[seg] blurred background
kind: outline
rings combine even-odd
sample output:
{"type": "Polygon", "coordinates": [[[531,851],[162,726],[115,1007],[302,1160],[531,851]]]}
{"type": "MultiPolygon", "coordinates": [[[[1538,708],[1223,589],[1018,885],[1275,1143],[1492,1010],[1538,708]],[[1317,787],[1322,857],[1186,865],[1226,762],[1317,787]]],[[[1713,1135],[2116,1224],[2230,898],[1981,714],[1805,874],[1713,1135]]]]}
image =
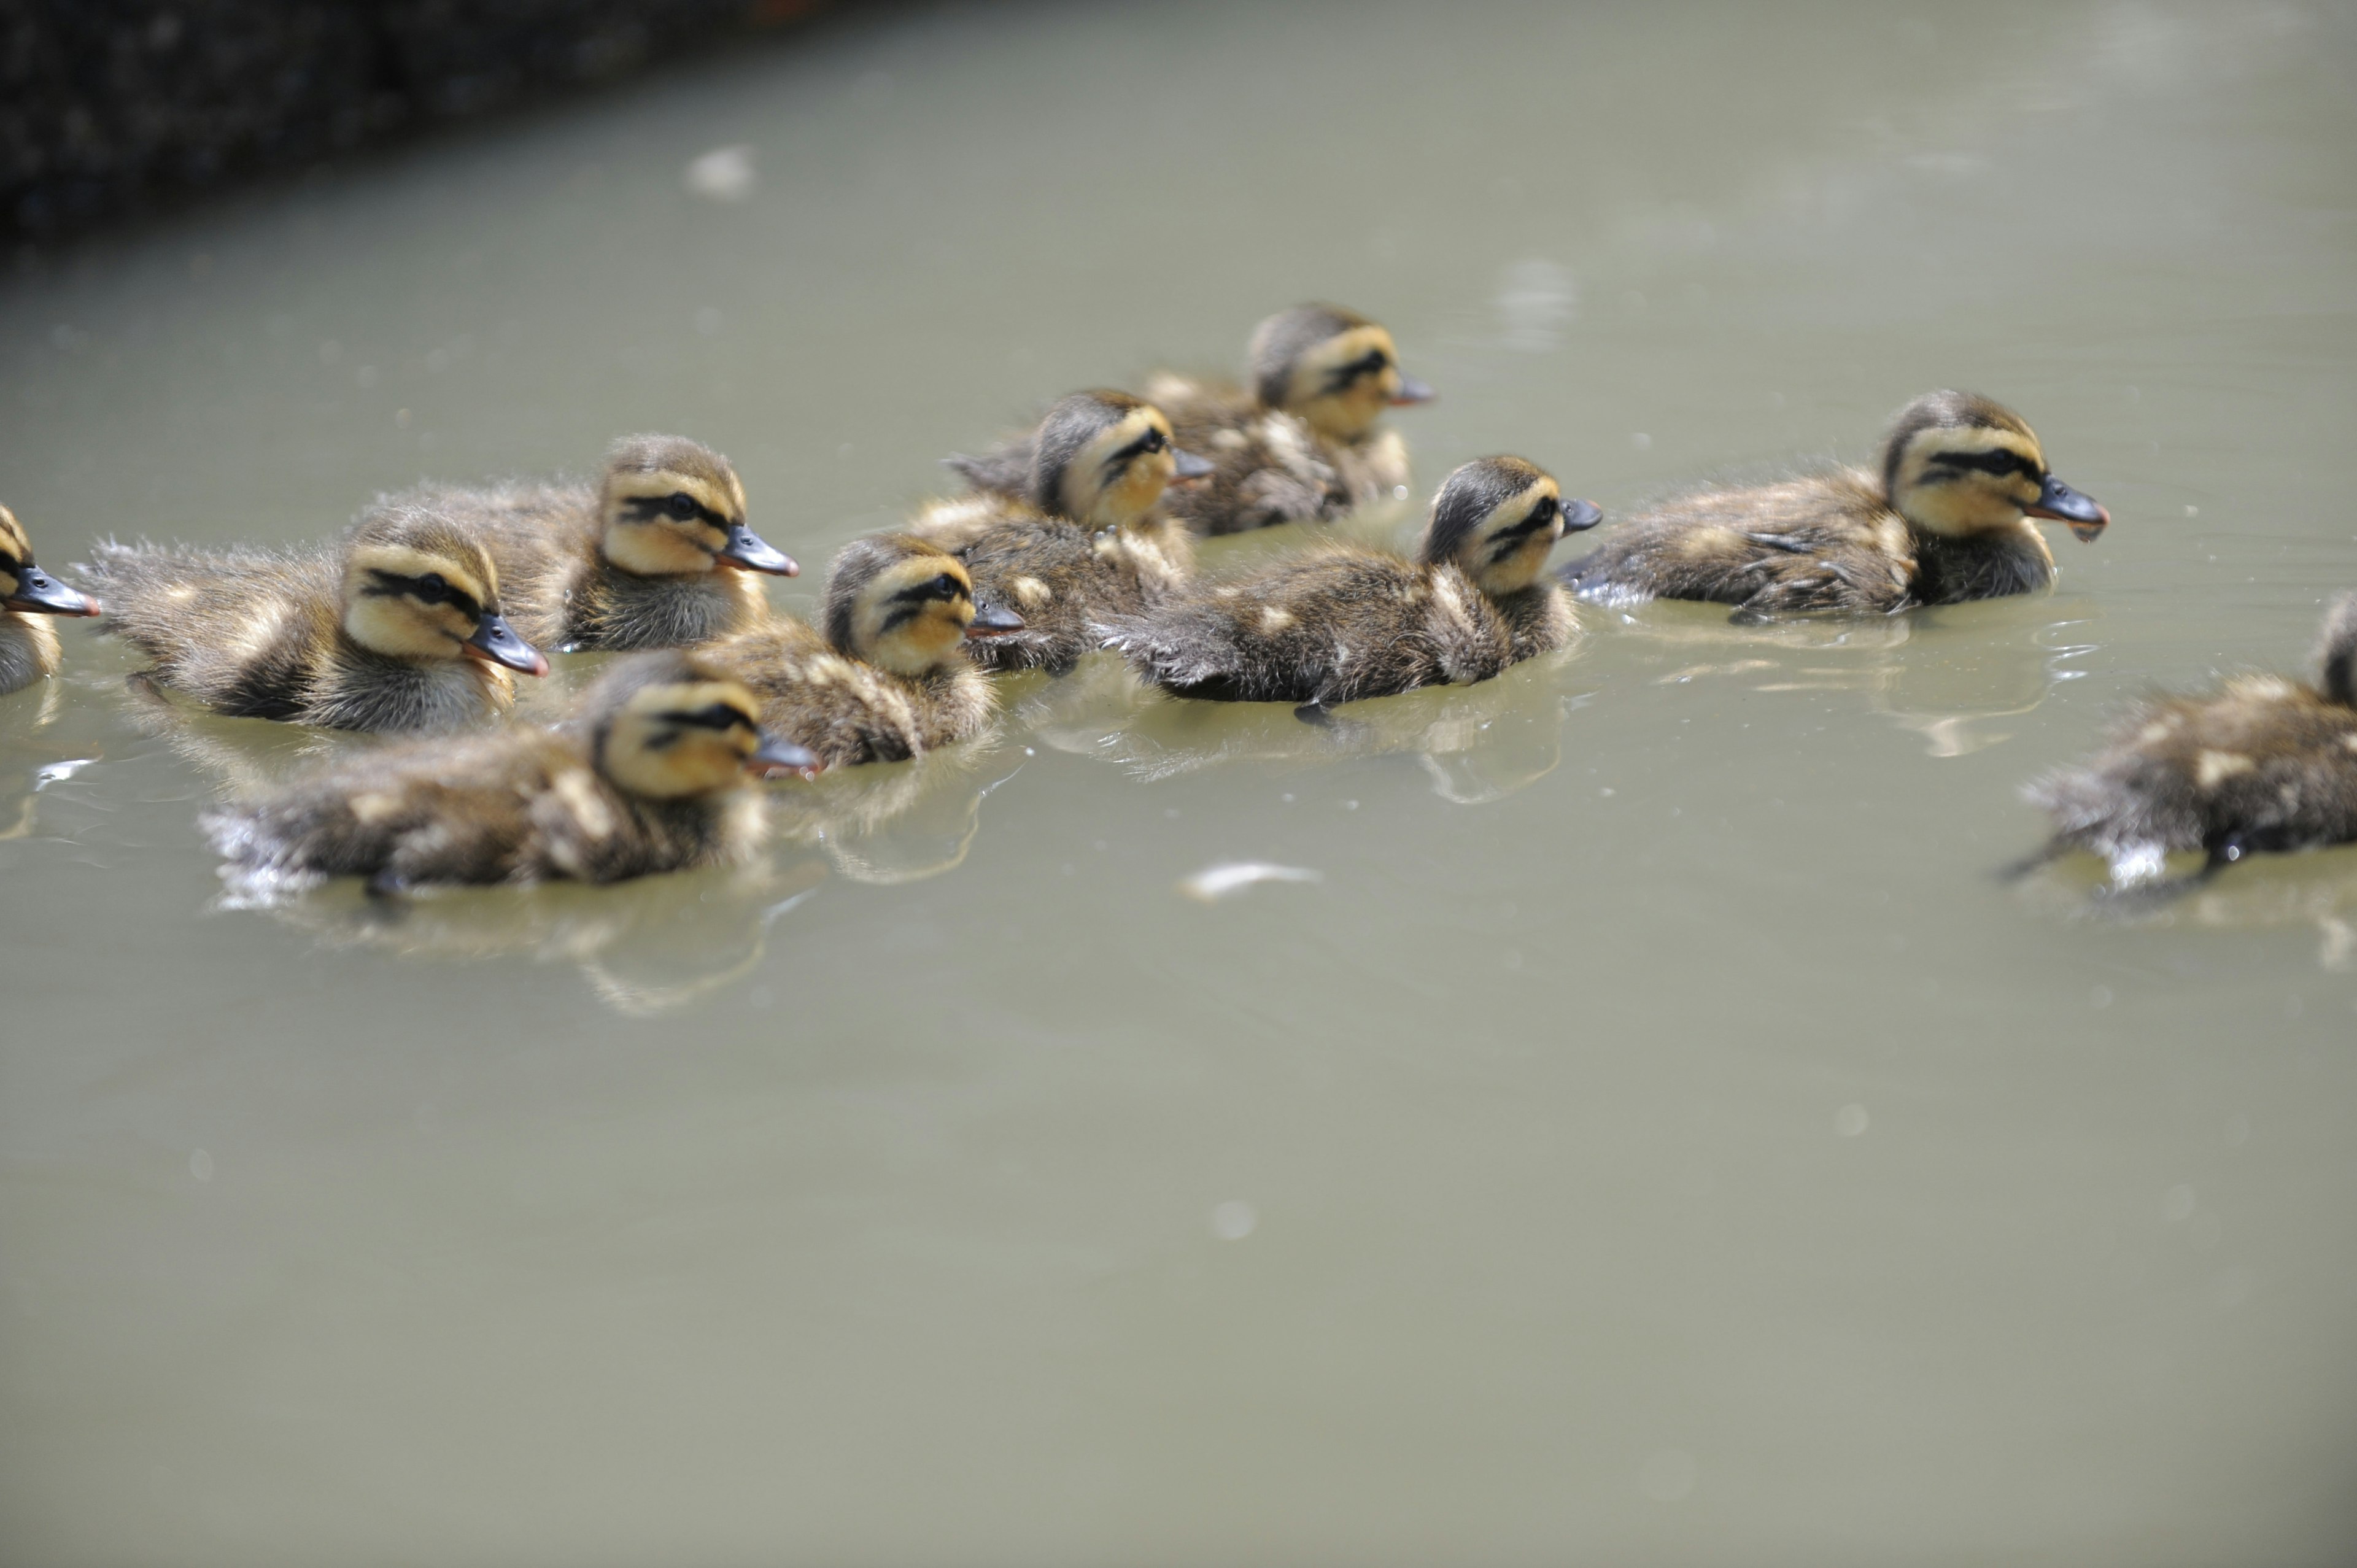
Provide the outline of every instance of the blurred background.
{"type": "MultiPolygon", "coordinates": [[[[0,288],[0,492],[54,568],[106,535],[216,543],[320,539],[385,488],[588,467],[618,432],[676,429],[732,456],[763,534],[807,564],[772,602],[806,614],[833,550],[947,488],[938,457],[993,440],[1073,387],[1237,367],[1254,321],[1319,296],[1382,319],[1441,401],[1395,416],[1416,455],[1418,499],[1351,526],[1396,540],[1453,464],[1519,451],[1614,512],[1680,481],[1873,454],[1890,410],[1942,384],[2000,397],[2116,521],[2093,546],[2056,534],[2056,591],[1871,625],[1737,628],[1703,605],[1588,613],[1579,649],[1480,686],[1379,703],[1340,740],[1272,712],[1148,701],[1115,669],[1011,682],[999,732],[952,755],[776,797],[785,832],[752,873],[429,900],[389,921],[339,889],[276,912],[223,907],[197,811],[317,749],[261,724],[158,718],[125,695],[133,655],[69,627],[67,674],[0,707],[0,1562],[34,1563],[995,1562],[2330,1564],[2357,1554],[2357,850],[2250,864],[2150,918],[2092,918],[2085,865],[2007,886],[1993,873],[2040,838],[2019,786],[2085,750],[2126,700],[2247,667],[2301,671],[2326,596],[2357,582],[2349,432],[2357,411],[2357,16],[2336,4],[1333,4],[660,5],[34,5],[3,19],[9,273],[0,288]],[[1199,873],[1247,859],[1309,874],[1206,902],[1199,873]]],[[[1298,538],[1207,549],[1212,571],[1298,538]]]]}

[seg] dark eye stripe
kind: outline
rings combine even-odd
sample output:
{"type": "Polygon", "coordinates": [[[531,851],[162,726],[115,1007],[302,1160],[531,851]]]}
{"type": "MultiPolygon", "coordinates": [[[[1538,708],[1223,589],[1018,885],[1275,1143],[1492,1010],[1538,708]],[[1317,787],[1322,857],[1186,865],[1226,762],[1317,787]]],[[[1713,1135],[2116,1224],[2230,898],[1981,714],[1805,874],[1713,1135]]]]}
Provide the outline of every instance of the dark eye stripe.
{"type": "Polygon", "coordinates": [[[1103,471],[1109,474],[1143,454],[1165,449],[1169,443],[1159,429],[1149,429],[1146,433],[1110,456],[1103,464],[1103,471]]]}
{"type": "Polygon", "coordinates": [[[894,605],[917,605],[934,600],[952,602],[969,597],[967,590],[952,579],[946,587],[939,577],[894,592],[886,602],[894,605]]]}
{"type": "MultiPolygon", "coordinates": [[[[632,497],[624,501],[625,508],[633,521],[673,521],[669,510],[671,492],[661,496],[632,497]]],[[[725,532],[731,525],[731,520],[718,512],[689,498],[695,506],[698,521],[725,532]]]]}
{"type": "Polygon", "coordinates": [[[757,722],[735,705],[723,702],[716,702],[702,709],[690,711],[679,710],[669,711],[659,715],[663,721],[683,726],[705,728],[724,733],[737,727],[758,728],[757,722]]]}
{"type": "MultiPolygon", "coordinates": [[[[374,584],[361,587],[362,596],[422,596],[423,577],[397,574],[376,568],[368,568],[374,584]]],[[[479,619],[482,612],[479,602],[455,585],[446,585],[445,597],[441,601],[470,618],[479,619]]]]}
{"type": "Polygon", "coordinates": [[[2030,458],[2005,447],[1978,452],[1943,451],[1932,454],[1927,460],[1927,470],[1943,468],[1954,472],[1972,470],[2000,476],[2018,474],[2034,480],[2043,480],[2043,468],[2030,458]]]}
{"type": "Polygon", "coordinates": [[[1390,365],[1392,358],[1383,349],[1372,349],[1359,359],[1328,372],[1324,389],[1329,394],[1345,390],[1360,379],[1372,374],[1378,374],[1390,365]]]}

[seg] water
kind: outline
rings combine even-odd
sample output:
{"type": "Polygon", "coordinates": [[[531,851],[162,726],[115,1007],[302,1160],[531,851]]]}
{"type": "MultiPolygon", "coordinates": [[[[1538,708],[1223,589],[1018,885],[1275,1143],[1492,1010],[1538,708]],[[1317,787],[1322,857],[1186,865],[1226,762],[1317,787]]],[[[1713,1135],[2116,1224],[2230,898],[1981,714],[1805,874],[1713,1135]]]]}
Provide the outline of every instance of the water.
{"type": "Polygon", "coordinates": [[[1424,486],[1473,454],[1524,452],[1610,509],[1692,475],[1870,450],[1889,410],[1941,383],[2007,400],[2117,521],[2046,596],[1938,610],[1900,626],[1741,632],[1696,606],[1601,615],[1571,659],[1374,708],[1344,746],[1276,714],[1145,707],[1106,671],[1015,687],[1002,733],[965,756],[799,801],[773,860],[751,875],[437,901],[387,923],[336,893],[284,914],[223,908],[194,815],[222,778],[284,767],[310,743],[253,725],[144,720],[121,686],[133,660],[71,626],[64,681],[0,703],[0,1536],[13,1563],[1384,1562],[2330,1563],[2357,1543],[2357,851],[2250,865],[2157,921],[2083,919],[2083,869],[2006,888],[1990,874],[2040,835],[2015,792],[2142,689],[2303,659],[2325,595],[2357,579],[2351,516],[2357,29],[2329,6],[1441,7],[897,8],[83,250],[0,291],[0,474],[49,564],[109,533],[210,542],[318,537],[383,487],[586,465],[614,432],[678,428],[733,455],[765,535],[813,564],[942,484],[936,467],[1071,387],[1233,362],[1261,314],[1318,295],[1377,314],[1445,401],[1404,415],[1424,486]],[[1249,861],[1317,875],[1189,897],[1182,880],[1249,861]]]}

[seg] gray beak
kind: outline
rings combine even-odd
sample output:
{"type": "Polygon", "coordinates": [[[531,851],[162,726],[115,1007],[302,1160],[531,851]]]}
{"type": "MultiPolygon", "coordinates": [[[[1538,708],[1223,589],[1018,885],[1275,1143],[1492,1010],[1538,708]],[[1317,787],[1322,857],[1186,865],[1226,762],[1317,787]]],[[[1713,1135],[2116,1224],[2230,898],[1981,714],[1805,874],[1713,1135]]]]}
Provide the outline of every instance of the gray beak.
{"type": "Polygon", "coordinates": [[[717,559],[746,570],[793,577],[799,574],[799,564],[791,557],[769,544],[741,522],[729,524],[726,545],[717,553],[717,559]]]}
{"type": "Polygon", "coordinates": [[[2108,511],[2092,498],[2071,488],[2050,473],[2045,477],[2039,499],[2023,509],[2026,515],[2065,521],[2080,542],[2091,542],[2100,535],[2110,521],[2108,511]]]}

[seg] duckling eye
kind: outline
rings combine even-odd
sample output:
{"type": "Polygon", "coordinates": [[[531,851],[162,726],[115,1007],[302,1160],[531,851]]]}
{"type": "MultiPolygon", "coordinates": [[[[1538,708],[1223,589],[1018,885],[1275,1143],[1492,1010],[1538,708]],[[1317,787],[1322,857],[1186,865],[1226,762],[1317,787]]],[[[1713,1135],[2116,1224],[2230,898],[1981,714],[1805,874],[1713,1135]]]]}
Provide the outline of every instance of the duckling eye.
{"type": "Polygon", "coordinates": [[[1559,507],[1555,498],[1549,497],[1544,499],[1534,507],[1530,514],[1530,521],[1542,526],[1552,521],[1559,507]]]}
{"type": "Polygon", "coordinates": [[[666,508],[670,515],[676,519],[683,521],[693,520],[699,515],[701,509],[694,498],[684,492],[675,492],[667,499],[666,508]]]}
{"type": "Polygon", "coordinates": [[[429,605],[439,605],[450,598],[450,589],[447,581],[439,573],[430,573],[416,578],[413,591],[415,597],[429,605]]]}
{"type": "Polygon", "coordinates": [[[953,599],[965,596],[964,587],[955,577],[948,574],[942,574],[934,580],[933,586],[938,596],[946,599],[953,599]]]}

